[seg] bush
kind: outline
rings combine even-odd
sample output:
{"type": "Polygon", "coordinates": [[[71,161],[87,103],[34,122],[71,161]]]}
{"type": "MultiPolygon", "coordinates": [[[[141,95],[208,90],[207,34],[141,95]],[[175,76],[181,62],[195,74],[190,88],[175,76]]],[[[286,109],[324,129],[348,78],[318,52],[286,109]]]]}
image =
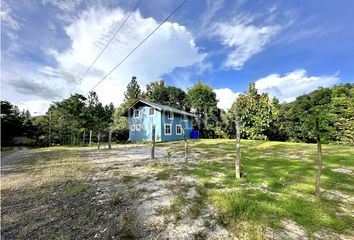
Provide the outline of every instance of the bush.
{"type": "Polygon", "coordinates": [[[112,141],[115,141],[119,143],[123,143],[128,141],[129,137],[129,130],[127,129],[116,129],[112,131],[112,141]]]}

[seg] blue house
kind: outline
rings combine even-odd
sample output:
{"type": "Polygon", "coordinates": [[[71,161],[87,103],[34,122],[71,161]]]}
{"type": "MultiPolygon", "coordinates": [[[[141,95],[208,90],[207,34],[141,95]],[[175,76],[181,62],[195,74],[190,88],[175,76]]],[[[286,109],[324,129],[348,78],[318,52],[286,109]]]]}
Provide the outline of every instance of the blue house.
{"type": "Polygon", "coordinates": [[[166,106],[154,103],[144,100],[138,100],[124,111],[122,115],[128,117],[129,131],[129,141],[133,142],[142,141],[152,141],[152,128],[155,124],[155,141],[157,142],[181,140],[184,139],[183,131],[185,132],[185,136],[188,140],[191,136],[192,128],[193,127],[192,122],[194,115],[190,113],[166,106]]]}

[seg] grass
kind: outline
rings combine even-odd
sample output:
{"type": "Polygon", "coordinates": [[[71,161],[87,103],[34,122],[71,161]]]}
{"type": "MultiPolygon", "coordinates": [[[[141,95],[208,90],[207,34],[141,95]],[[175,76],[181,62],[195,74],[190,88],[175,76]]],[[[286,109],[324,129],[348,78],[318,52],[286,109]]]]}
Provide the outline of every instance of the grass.
{"type": "Polygon", "coordinates": [[[30,153],[26,153],[26,161],[17,164],[15,169],[4,173],[1,180],[2,228],[2,237],[6,238],[29,239],[33,239],[33,234],[38,234],[47,239],[54,239],[53,237],[60,239],[68,239],[66,234],[71,232],[67,228],[78,229],[83,225],[88,224],[83,222],[87,219],[93,219],[96,215],[95,210],[91,205],[93,193],[93,188],[92,183],[88,183],[87,175],[92,169],[88,164],[77,156],[72,151],[62,147],[54,147],[52,148],[31,150],[30,153]]]}
{"type": "MultiPolygon", "coordinates": [[[[177,197],[168,208],[161,209],[161,214],[176,221],[187,218],[192,219],[203,218],[208,204],[213,206],[218,211],[218,223],[224,226],[240,239],[263,239],[266,228],[271,228],[279,231],[284,228],[284,220],[292,220],[309,234],[310,239],[317,231],[322,231],[353,236],[353,215],[354,203],[340,197],[328,199],[329,191],[337,191],[347,196],[354,197],[354,180],[352,175],[331,171],[338,168],[354,171],[354,148],[335,145],[323,145],[324,165],[321,187],[324,192],[321,198],[315,198],[314,188],[316,169],[316,145],[311,144],[253,141],[241,141],[242,173],[246,176],[239,180],[235,180],[234,162],[235,156],[235,140],[197,140],[188,142],[191,157],[198,160],[176,164],[168,162],[149,164],[154,171],[153,177],[161,184],[168,180],[169,190],[177,197]],[[200,185],[179,182],[180,175],[192,176],[200,181],[200,185]],[[187,196],[191,188],[195,188],[197,194],[191,198],[187,196]]],[[[18,237],[24,239],[28,238],[35,233],[42,234],[44,238],[52,239],[54,235],[59,239],[71,238],[73,230],[76,237],[95,236],[96,232],[101,231],[98,226],[107,226],[108,222],[102,212],[121,211],[126,201],[122,193],[111,194],[107,205],[98,205],[94,198],[97,192],[94,183],[89,180],[89,174],[100,170],[95,169],[76,154],[75,148],[53,147],[49,148],[31,150],[28,161],[18,164],[15,169],[2,176],[1,184],[2,202],[2,222],[5,227],[6,238],[18,237]]],[[[135,239],[140,237],[135,227],[137,219],[132,212],[123,212],[124,216],[121,224],[116,228],[110,228],[118,239],[135,239]]],[[[146,189],[133,189],[139,181],[139,176],[126,172],[121,178],[121,182],[129,186],[129,200],[140,200],[144,194],[149,194],[146,189]]],[[[184,152],[184,145],[180,142],[168,142],[155,145],[169,149],[172,158],[184,152]]],[[[115,186],[120,182],[120,178],[112,178],[108,176],[103,183],[115,186]]],[[[194,235],[194,239],[204,239],[203,231],[194,235]]],[[[210,219],[205,218],[205,225],[211,225],[210,219]]]]}
{"type": "MultiPolygon", "coordinates": [[[[190,163],[186,169],[179,170],[181,174],[191,175],[198,178],[204,185],[206,191],[198,204],[211,204],[218,210],[220,217],[220,222],[240,238],[246,231],[246,238],[262,238],[264,229],[270,227],[275,229],[282,228],[284,220],[290,219],[305,229],[310,236],[318,231],[327,230],[340,234],[353,235],[353,225],[354,219],[349,212],[343,212],[341,207],[344,206],[348,209],[354,209],[354,203],[331,200],[325,197],[317,198],[313,195],[315,181],[317,153],[315,144],[251,141],[242,140],[241,145],[241,153],[242,173],[247,176],[242,179],[236,181],[234,167],[235,140],[198,140],[189,142],[191,154],[196,153],[201,161],[197,163],[190,163]]],[[[336,190],[353,197],[354,193],[354,180],[352,176],[342,173],[334,172],[330,169],[342,168],[354,170],[354,148],[336,145],[323,145],[324,165],[322,176],[322,190],[336,190]]],[[[178,142],[160,144],[176,152],[183,150],[183,144],[178,142]]]]}
{"type": "Polygon", "coordinates": [[[64,195],[70,197],[70,196],[74,196],[84,191],[88,188],[88,185],[84,183],[80,182],[78,182],[68,181],[66,188],[64,192],[64,195]]]}

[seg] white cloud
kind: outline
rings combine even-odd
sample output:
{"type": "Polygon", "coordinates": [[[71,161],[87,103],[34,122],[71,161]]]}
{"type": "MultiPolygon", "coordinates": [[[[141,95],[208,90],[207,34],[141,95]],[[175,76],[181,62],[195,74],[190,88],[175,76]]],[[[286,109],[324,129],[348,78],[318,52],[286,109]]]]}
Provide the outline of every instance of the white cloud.
{"type": "Polygon", "coordinates": [[[294,71],[281,76],[278,74],[272,74],[260,79],[255,82],[257,88],[260,92],[264,92],[269,93],[270,97],[276,97],[282,102],[284,101],[289,102],[295,100],[297,96],[308,93],[315,90],[319,87],[329,87],[339,83],[340,81],[339,76],[338,78],[339,73],[331,75],[317,76],[308,76],[305,69],[298,69],[294,71]]]}
{"type": "Polygon", "coordinates": [[[218,107],[226,111],[227,110],[232,106],[232,104],[239,95],[241,93],[236,93],[231,90],[232,89],[226,88],[222,88],[220,89],[214,89],[214,91],[216,94],[216,95],[218,102],[218,107]]]}
{"type": "Polygon", "coordinates": [[[76,18],[76,13],[78,9],[78,8],[83,1],[81,0],[41,0],[42,4],[45,5],[50,4],[56,7],[60,10],[60,13],[57,14],[57,18],[65,22],[67,22],[69,23],[75,20],[76,18]]]}
{"type": "Polygon", "coordinates": [[[1,9],[0,13],[2,24],[3,24],[9,27],[13,30],[19,30],[20,28],[20,26],[16,18],[12,12],[12,10],[8,4],[4,1],[1,1],[1,9]]]}
{"type": "MultiPolygon", "coordinates": [[[[91,64],[94,59],[128,14],[121,9],[111,9],[95,8],[82,12],[65,30],[70,40],[70,44],[64,51],[53,48],[47,48],[45,53],[56,61],[56,67],[41,65],[32,62],[22,61],[10,56],[5,59],[7,68],[2,71],[1,75],[3,87],[2,92],[2,97],[33,112],[44,112],[52,101],[56,101],[69,96],[70,93],[78,92],[86,95],[93,86],[145,38],[159,23],[152,18],[143,18],[139,12],[133,13],[126,24],[83,80],[79,82],[79,78],[91,64]],[[54,90],[56,94],[45,95],[44,93],[52,93],[54,90]]],[[[176,68],[197,65],[204,60],[206,54],[200,52],[199,48],[195,44],[192,34],[183,26],[176,23],[166,22],[152,36],[103,82],[95,89],[101,101],[105,104],[112,102],[117,106],[123,101],[126,86],[133,76],[137,76],[139,82],[142,86],[149,82],[159,79],[165,74],[171,73],[176,68]]]]}
{"type": "Polygon", "coordinates": [[[32,115],[32,116],[36,116],[45,114],[48,109],[50,105],[50,102],[45,100],[30,100],[28,101],[20,101],[18,105],[17,105],[21,111],[24,110],[29,110],[32,115]]]}
{"type": "MultiPolygon", "coordinates": [[[[104,81],[95,89],[102,102],[106,103],[113,102],[115,105],[121,103],[123,99],[123,93],[127,84],[133,75],[137,76],[139,83],[143,85],[151,81],[158,79],[164,74],[170,73],[174,68],[190,66],[200,62],[205,58],[205,54],[201,54],[193,39],[192,35],[185,27],[175,23],[165,22],[160,29],[135,52],[117,69],[104,81]]],[[[67,81],[73,83],[77,81],[78,77],[82,75],[107,42],[117,28],[126,17],[126,13],[120,9],[109,10],[100,8],[95,8],[82,13],[79,18],[66,28],[66,32],[72,42],[71,47],[66,51],[61,53],[51,50],[51,54],[58,62],[58,71],[62,73],[70,73],[69,77],[65,77],[67,81]]],[[[89,73],[75,89],[85,94],[107,73],[119,62],[159,24],[152,18],[143,18],[139,12],[132,14],[129,20],[99,59],[89,73]]]]}
{"type": "Polygon", "coordinates": [[[224,63],[224,67],[228,68],[232,68],[237,70],[242,69],[246,61],[256,54],[262,51],[266,46],[273,38],[276,35],[280,32],[281,28],[279,25],[257,26],[250,23],[253,19],[241,19],[228,22],[217,23],[214,27],[215,33],[219,38],[222,44],[231,48],[231,52],[228,54],[227,59],[224,63]]]}

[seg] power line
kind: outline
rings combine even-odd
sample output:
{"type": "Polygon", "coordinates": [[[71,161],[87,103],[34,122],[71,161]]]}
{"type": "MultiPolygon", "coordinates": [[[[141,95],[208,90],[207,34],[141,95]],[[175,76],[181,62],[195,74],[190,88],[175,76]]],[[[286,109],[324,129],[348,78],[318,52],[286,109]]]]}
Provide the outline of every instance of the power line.
{"type": "Polygon", "coordinates": [[[89,67],[80,78],[79,81],[81,81],[90,70],[100,57],[106,49],[111,42],[120,31],[132,14],[135,11],[142,1],[143,0],[139,0],[135,5],[134,7],[129,14],[125,19],[117,30],[112,36],[108,42],[107,42],[105,46],[94,60],[89,67]]]}
{"type": "Polygon", "coordinates": [[[93,87],[92,87],[90,91],[91,91],[95,88],[102,82],[117,68],[133,53],[149,38],[160,28],[162,24],[163,24],[186,3],[189,0],[185,0],[175,8],[174,11],[169,14],[154,30],[143,40],[125,57],[107,74],[93,87]]]}

